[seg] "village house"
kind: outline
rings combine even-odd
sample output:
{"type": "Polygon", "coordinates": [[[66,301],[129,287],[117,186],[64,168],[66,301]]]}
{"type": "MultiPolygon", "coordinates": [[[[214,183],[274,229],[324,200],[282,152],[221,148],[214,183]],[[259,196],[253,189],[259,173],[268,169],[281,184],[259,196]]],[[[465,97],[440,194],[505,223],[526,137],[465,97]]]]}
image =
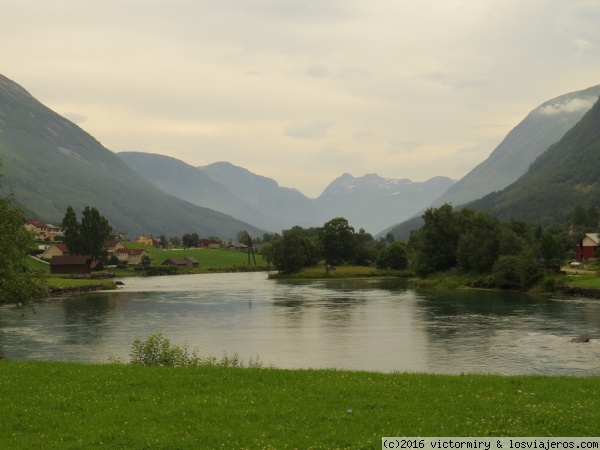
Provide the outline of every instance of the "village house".
{"type": "Polygon", "coordinates": [[[63,234],[61,228],[51,224],[47,224],[41,221],[33,219],[28,219],[25,225],[26,229],[35,233],[36,240],[53,240],[57,237],[61,237],[63,234]]]}
{"type": "Polygon", "coordinates": [[[197,243],[196,247],[198,248],[202,248],[217,249],[221,248],[221,242],[218,241],[213,239],[202,239],[197,243]]]}
{"type": "Polygon", "coordinates": [[[39,258],[49,262],[55,256],[69,256],[69,251],[67,245],[62,243],[58,243],[52,245],[42,253],[39,256],[39,258]]]}
{"type": "Polygon", "coordinates": [[[144,256],[150,256],[148,252],[144,249],[134,249],[118,248],[112,252],[117,258],[121,264],[128,265],[140,265],[144,256]]]}
{"type": "Polygon", "coordinates": [[[116,251],[117,249],[121,249],[125,248],[125,246],[122,241],[118,240],[110,240],[104,242],[104,249],[105,249],[110,253],[116,251]]]}
{"type": "Polygon", "coordinates": [[[51,258],[50,263],[50,273],[53,274],[89,274],[91,270],[92,261],[89,256],[76,256],[64,255],[58,256],[58,255],[51,258]]]}
{"type": "Polygon", "coordinates": [[[149,245],[155,248],[161,248],[160,241],[159,241],[155,239],[151,236],[145,235],[140,235],[136,240],[135,242],[142,244],[149,245]]]}
{"type": "Polygon", "coordinates": [[[600,235],[597,233],[587,233],[575,244],[575,258],[577,262],[582,262],[588,259],[596,258],[596,251],[600,241],[600,235]]]}
{"type": "Polygon", "coordinates": [[[194,258],[190,257],[184,258],[170,258],[164,261],[161,265],[172,265],[176,266],[180,268],[190,268],[199,266],[199,262],[194,258]]]}

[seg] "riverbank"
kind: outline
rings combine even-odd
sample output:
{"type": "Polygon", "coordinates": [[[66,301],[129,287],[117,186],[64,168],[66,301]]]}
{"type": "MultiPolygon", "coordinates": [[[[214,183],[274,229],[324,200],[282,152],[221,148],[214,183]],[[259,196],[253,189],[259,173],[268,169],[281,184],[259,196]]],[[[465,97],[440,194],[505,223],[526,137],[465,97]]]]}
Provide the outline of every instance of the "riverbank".
{"type": "Polygon", "coordinates": [[[46,448],[321,448],[380,448],[382,436],[596,436],[600,417],[600,377],[549,377],[541,376],[447,375],[359,372],[336,370],[295,370],[207,367],[149,367],[120,364],[88,364],[1,360],[0,365],[0,395],[5,413],[0,417],[0,447],[13,449],[46,448]]]}
{"type": "Polygon", "coordinates": [[[269,273],[269,279],[310,280],[327,279],[362,278],[373,278],[396,277],[409,278],[415,275],[410,270],[385,270],[372,267],[358,266],[338,266],[327,271],[325,265],[319,265],[314,267],[305,267],[300,272],[291,274],[275,273],[269,273]]]}

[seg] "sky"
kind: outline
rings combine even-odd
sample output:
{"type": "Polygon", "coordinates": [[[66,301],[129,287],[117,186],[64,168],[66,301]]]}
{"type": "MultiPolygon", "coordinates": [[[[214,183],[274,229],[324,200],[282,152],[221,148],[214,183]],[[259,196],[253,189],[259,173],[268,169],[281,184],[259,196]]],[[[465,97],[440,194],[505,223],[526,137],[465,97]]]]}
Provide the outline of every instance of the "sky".
{"type": "Polygon", "coordinates": [[[282,186],[295,188],[313,199],[332,181],[346,172],[358,177],[375,172],[383,177],[425,181],[437,175],[459,179],[488,157],[505,136],[534,108],[554,97],[600,84],[600,0],[167,0],[0,0],[0,73],[21,85],[43,104],[77,124],[113,152],[136,151],[169,155],[197,167],[224,160],[275,180],[282,186]]]}

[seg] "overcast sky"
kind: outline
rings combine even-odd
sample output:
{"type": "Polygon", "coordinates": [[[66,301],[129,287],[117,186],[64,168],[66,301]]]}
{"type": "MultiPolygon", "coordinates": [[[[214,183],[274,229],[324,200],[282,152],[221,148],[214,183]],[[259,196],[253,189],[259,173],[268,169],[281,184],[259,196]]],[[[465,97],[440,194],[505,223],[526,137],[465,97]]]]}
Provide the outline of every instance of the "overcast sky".
{"type": "Polygon", "coordinates": [[[600,0],[195,0],[0,0],[0,73],[17,82],[48,107],[78,124],[113,152],[140,151],[172,156],[196,166],[225,160],[276,180],[282,186],[297,188],[309,197],[317,197],[332,180],[347,171],[356,177],[375,172],[384,177],[423,181],[440,174],[458,180],[486,158],[506,134],[533,109],[552,97],[600,84],[600,0]]]}

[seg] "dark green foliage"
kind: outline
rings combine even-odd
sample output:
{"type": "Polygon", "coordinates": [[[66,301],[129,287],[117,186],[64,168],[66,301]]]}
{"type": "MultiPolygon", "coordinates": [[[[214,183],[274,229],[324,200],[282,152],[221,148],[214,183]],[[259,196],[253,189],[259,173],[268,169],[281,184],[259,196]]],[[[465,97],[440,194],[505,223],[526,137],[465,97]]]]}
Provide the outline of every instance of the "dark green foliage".
{"type": "Polygon", "coordinates": [[[318,228],[311,228],[305,229],[299,226],[296,226],[291,229],[283,232],[283,238],[276,235],[265,235],[268,239],[267,243],[262,246],[261,254],[268,264],[273,263],[277,270],[284,274],[290,274],[299,272],[304,267],[316,266],[322,257],[321,249],[317,240],[318,232],[318,228]]]}
{"type": "Polygon", "coordinates": [[[430,207],[422,216],[425,224],[416,232],[411,233],[409,244],[415,249],[416,255],[414,266],[416,273],[420,276],[426,276],[432,273],[444,271],[455,267],[457,263],[457,249],[461,234],[465,229],[464,225],[473,212],[469,210],[454,212],[451,205],[446,204],[436,209],[430,207]]]}
{"type": "Polygon", "coordinates": [[[494,264],[492,270],[495,286],[502,289],[519,289],[521,286],[521,282],[518,268],[519,260],[518,256],[510,255],[502,255],[494,264]]]}
{"type": "Polygon", "coordinates": [[[313,256],[311,254],[314,244],[309,239],[302,236],[297,232],[292,231],[284,232],[282,239],[272,242],[272,257],[273,263],[278,270],[283,273],[295,273],[307,265],[313,256]]]}
{"type": "Polygon", "coordinates": [[[380,251],[377,261],[377,268],[384,269],[403,270],[407,268],[409,260],[406,245],[401,241],[395,241],[380,251]]]}
{"type": "Polygon", "coordinates": [[[490,271],[499,254],[500,245],[501,229],[500,224],[498,220],[486,214],[481,213],[477,213],[468,219],[468,221],[460,236],[457,248],[457,266],[463,270],[472,271],[480,273],[490,271]]]}
{"type": "Polygon", "coordinates": [[[356,254],[357,242],[354,229],[345,218],[339,217],[331,220],[324,225],[319,234],[319,239],[322,246],[323,255],[327,263],[331,265],[336,265],[353,262],[356,254]]]}
{"type": "Polygon", "coordinates": [[[561,229],[545,230],[539,228],[540,239],[536,240],[532,231],[522,222],[513,220],[502,223],[497,219],[483,212],[476,213],[466,208],[454,212],[449,204],[436,209],[429,209],[423,216],[425,224],[420,230],[413,232],[409,243],[414,252],[414,269],[419,276],[425,276],[458,268],[462,273],[471,273],[476,279],[469,284],[475,287],[495,287],[511,289],[528,289],[538,283],[546,269],[556,270],[562,263],[565,256],[564,240],[560,233],[561,229]]]}
{"type": "Polygon", "coordinates": [[[537,245],[537,254],[541,265],[547,269],[554,269],[560,267],[560,266],[565,258],[565,252],[561,241],[559,237],[551,234],[547,231],[544,231],[537,245]]]}
{"type": "Polygon", "coordinates": [[[367,233],[362,227],[355,236],[356,245],[353,264],[361,266],[372,266],[376,263],[379,251],[376,248],[377,243],[371,234],[367,233]]]}
{"type": "Polygon", "coordinates": [[[12,199],[9,197],[0,199],[0,305],[7,303],[15,304],[21,306],[27,305],[45,295],[41,287],[44,280],[42,273],[29,269],[26,263],[29,251],[33,250],[35,244],[33,235],[24,228],[25,220],[23,212],[12,203],[12,199]]]}
{"type": "Polygon", "coordinates": [[[80,228],[81,226],[74,210],[71,206],[68,206],[64,217],[61,224],[64,234],[63,240],[72,254],[76,255],[80,255],[84,253],[83,249],[84,247],[82,240],[82,234],[80,228]]]}
{"type": "Polygon", "coordinates": [[[74,255],[88,255],[95,260],[100,260],[106,255],[103,249],[105,241],[111,239],[112,235],[112,228],[104,216],[102,216],[96,208],[91,208],[87,205],[83,211],[81,222],[78,222],[73,208],[69,206],[64,217],[62,222],[63,230],[65,230],[64,241],[68,248],[70,253],[74,255]]]}
{"type": "Polygon", "coordinates": [[[136,266],[134,270],[137,272],[143,272],[143,275],[148,276],[153,276],[174,275],[179,272],[179,268],[174,265],[147,265],[149,266],[139,265],[141,266],[136,266]]]}
{"type": "Polygon", "coordinates": [[[181,242],[184,248],[188,248],[196,246],[200,239],[199,234],[194,232],[195,233],[187,233],[183,234],[181,238],[181,242]]]}

